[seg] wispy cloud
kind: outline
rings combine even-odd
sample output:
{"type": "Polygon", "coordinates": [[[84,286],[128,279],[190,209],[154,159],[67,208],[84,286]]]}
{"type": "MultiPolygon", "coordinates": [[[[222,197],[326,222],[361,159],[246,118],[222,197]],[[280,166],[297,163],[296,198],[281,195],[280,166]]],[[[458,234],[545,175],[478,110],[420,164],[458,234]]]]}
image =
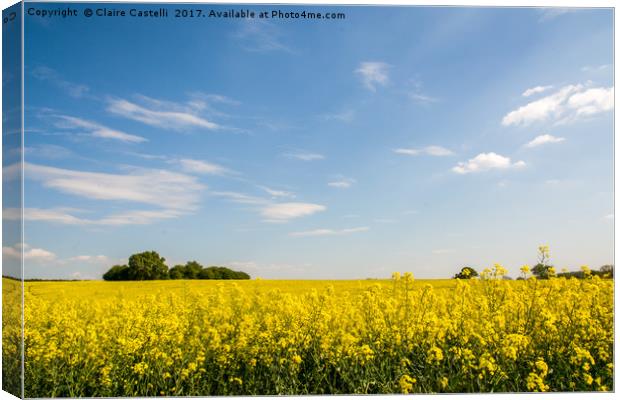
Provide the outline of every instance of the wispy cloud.
{"type": "Polygon", "coordinates": [[[208,110],[213,108],[215,104],[234,106],[238,106],[242,103],[239,101],[223,95],[211,93],[195,92],[191,92],[191,98],[186,104],[193,109],[198,110],[208,110]]]}
{"type": "Polygon", "coordinates": [[[347,189],[351,187],[352,185],[356,183],[356,179],[350,178],[340,176],[335,179],[327,183],[329,184],[326,184],[330,187],[341,189],[347,189]]]}
{"type": "Polygon", "coordinates": [[[549,7],[539,8],[538,11],[540,16],[539,18],[539,22],[543,22],[552,20],[562,15],[576,11],[576,8],[549,7]]]}
{"type": "Polygon", "coordinates": [[[132,168],[125,174],[116,174],[96,172],[88,172],[58,168],[34,164],[26,163],[25,168],[27,179],[39,181],[46,187],[63,193],[91,199],[140,203],[159,207],[166,210],[188,211],[195,210],[198,205],[201,192],[207,187],[199,182],[195,177],[165,170],[154,169],[132,168]]]}
{"type": "Polygon", "coordinates": [[[588,88],[586,85],[580,84],[564,86],[556,92],[547,96],[531,102],[505,115],[502,120],[503,126],[520,125],[528,125],[535,122],[544,122],[548,121],[558,124],[572,122],[582,118],[587,117],[613,109],[613,87],[606,88],[604,87],[588,88]]]}
{"type": "Polygon", "coordinates": [[[305,161],[310,161],[321,160],[325,159],[325,156],[321,154],[303,151],[296,151],[298,152],[285,153],[284,156],[291,159],[295,159],[305,161]]]}
{"type": "Polygon", "coordinates": [[[538,86],[530,88],[529,88],[522,93],[523,98],[524,97],[529,97],[536,94],[544,92],[554,87],[550,85],[547,86],[538,86]]]}
{"type": "Polygon", "coordinates": [[[526,144],[525,143],[525,147],[532,148],[540,146],[546,144],[555,143],[559,143],[565,141],[565,138],[561,137],[556,137],[548,134],[544,134],[538,136],[526,144]]]}
{"type": "Polygon", "coordinates": [[[607,70],[612,66],[609,64],[604,64],[602,65],[588,65],[581,68],[582,72],[599,72],[607,70]]]}
{"type": "Polygon", "coordinates": [[[122,141],[123,142],[138,143],[145,142],[148,140],[143,137],[126,133],[121,131],[110,128],[98,123],[75,117],[63,115],[58,115],[55,125],[57,128],[74,130],[81,129],[89,133],[93,137],[122,141]]]}
{"type": "Polygon", "coordinates": [[[279,203],[267,205],[261,209],[260,213],[262,217],[264,217],[266,222],[285,222],[289,220],[311,215],[320,212],[325,211],[326,207],[322,205],[310,203],[292,202],[286,203],[279,203]]]}
{"type": "Polygon", "coordinates": [[[59,73],[53,69],[45,66],[39,66],[32,69],[31,74],[37,79],[48,82],[62,90],[72,97],[79,98],[85,97],[89,95],[89,87],[86,85],[73,83],[63,79],[59,73]]]}
{"type": "Polygon", "coordinates": [[[259,205],[269,204],[271,202],[267,199],[261,198],[262,197],[253,196],[242,193],[230,191],[214,191],[209,193],[210,195],[218,197],[223,198],[229,201],[240,204],[259,205]]]}
{"type": "MultiPolygon", "coordinates": [[[[99,218],[85,218],[75,215],[79,210],[66,209],[62,208],[43,209],[39,208],[24,208],[24,221],[42,222],[65,225],[86,226],[112,226],[135,225],[144,225],[167,219],[176,218],[184,214],[182,211],[173,209],[163,210],[131,210],[119,213],[112,214],[99,218]]],[[[4,209],[3,220],[19,220],[21,210],[16,208],[4,209]]]]}
{"type": "Polygon", "coordinates": [[[283,198],[295,198],[296,196],[294,193],[287,191],[271,189],[271,188],[264,186],[258,186],[272,197],[272,199],[283,198]]]}
{"type": "Polygon", "coordinates": [[[465,162],[459,162],[457,166],[453,167],[453,171],[459,174],[464,174],[487,171],[494,169],[500,169],[521,168],[526,166],[525,161],[519,161],[512,163],[509,157],[502,156],[493,152],[488,153],[481,153],[475,157],[465,162]]]}
{"type": "Polygon", "coordinates": [[[51,144],[40,144],[28,147],[25,147],[24,150],[25,158],[38,157],[48,159],[60,159],[69,157],[75,154],[70,150],[62,146],[51,144]]]}
{"type": "Polygon", "coordinates": [[[346,235],[356,233],[369,231],[369,227],[357,227],[355,228],[349,228],[337,230],[331,229],[318,229],[306,231],[294,232],[290,233],[289,236],[296,237],[304,237],[327,236],[335,236],[346,235]]]}
{"type": "Polygon", "coordinates": [[[80,255],[76,256],[67,258],[68,263],[69,262],[86,263],[91,264],[109,264],[110,260],[107,256],[103,255],[80,255]]]}
{"type": "Polygon", "coordinates": [[[423,82],[416,78],[411,78],[407,83],[406,95],[416,104],[423,105],[440,102],[438,98],[428,95],[423,92],[423,82]]]}
{"type": "Polygon", "coordinates": [[[111,113],[136,121],[152,126],[164,129],[179,131],[194,128],[202,128],[210,130],[215,130],[223,127],[199,115],[201,105],[190,101],[190,104],[184,104],[154,99],[144,96],[136,96],[137,101],[133,102],[122,98],[109,98],[107,110],[111,113]]]}
{"type": "Polygon", "coordinates": [[[409,92],[409,97],[415,102],[419,104],[426,104],[435,103],[439,101],[439,99],[420,93],[411,92],[410,94],[409,92]]]}
{"type": "MultiPolygon", "coordinates": [[[[25,221],[40,221],[71,225],[80,225],[84,224],[84,220],[81,219],[70,214],[72,209],[61,208],[51,209],[29,208],[25,208],[23,211],[23,216],[25,221]]],[[[22,216],[22,209],[18,208],[5,208],[3,211],[3,220],[14,221],[20,220],[22,216]]]]}
{"type": "Polygon", "coordinates": [[[450,150],[440,146],[433,145],[422,148],[398,148],[393,150],[394,153],[404,155],[415,156],[423,154],[433,156],[447,156],[455,154],[450,150]]]}
{"type": "Polygon", "coordinates": [[[285,36],[278,26],[267,21],[258,19],[248,19],[241,22],[241,27],[238,31],[234,33],[233,37],[238,40],[244,50],[252,52],[271,52],[280,51],[293,54],[296,52],[288,45],[283,40],[285,36]]]}
{"type": "MultiPolygon", "coordinates": [[[[284,202],[280,203],[270,199],[249,195],[242,193],[241,192],[211,192],[210,194],[214,196],[223,198],[231,202],[241,204],[253,206],[256,211],[263,218],[263,222],[276,223],[284,223],[290,220],[311,215],[320,212],[325,211],[328,207],[318,204],[299,202],[284,202]]],[[[286,197],[284,194],[289,192],[282,192],[275,196],[271,195],[275,198],[286,197]]]]}
{"type": "Polygon", "coordinates": [[[364,86],[375,93],[377,86],[386,86],[389,81],[388,70],[390,66],[387,63],[375,61],[367,61],[361,63],[358,68],[354,71],[360,78],[364,86]]]}
{"type": "Polygon", "coordinates": [[[213,175],[224,175],[232,172],[227,168],[217,164],[201,160],[192,159],[186,158],[175,160],[171,161],[173,162],[178,163],[183,171],[190,173],[206,174],[213,175]]]}

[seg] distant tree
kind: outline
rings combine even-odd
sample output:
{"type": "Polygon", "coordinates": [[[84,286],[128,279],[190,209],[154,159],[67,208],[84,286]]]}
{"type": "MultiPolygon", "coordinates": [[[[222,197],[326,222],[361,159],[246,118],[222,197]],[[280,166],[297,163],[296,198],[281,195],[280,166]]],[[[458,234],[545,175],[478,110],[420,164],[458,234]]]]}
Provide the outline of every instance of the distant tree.
{"type": "Polygon", "coordinates": [[[226,267],[215,266],[211,266],[204,269],[201,273],[201,279],[218,279],[222,280],[239,279],[250,279],[250,275],[244,272],[240,271],[234,271],[226,267]]]}
{"type": "Polygon", "coordinates": [[[234,271],[226,267],[212,266],[205,268],[196,261],[190,261],[183,265],[176,265],[169,270],[165,263],[165,259],[153,250],[132,255],[129,259],[128,265],[115,265],[102,276],[106,280],[144,280],[167,279],[250,279],[250,275],[241,271],[234,271]]]}
{"type": "Polygon", "coordinates": [[[107,281],[119,281],[128,280],[128,275],[129,267],[126,265],[115,265],[108,270],[103,276],[103,279],[107,281]]]}
{"type": "Polygon", "coordinates": [[[539,259],[537,264],[533,267],[531,271],[533,275],[534,275],[539,279],[548,279],[552,274],[553,270],[553,266],[548,264],[550,259],[549,252],[549,246],[539,246],[538,250],[539,254],[539,259]]]}
{"type": "Polygon", "coordinates": [[[454,279],[471,279],[479,276],[478,272],[474,269],[470,267],[463,267],[459,273],[455,274],[454,279]]]}
{"type": "Polygon", "coordinates": [[[175,266],[169,270],[169,278],[172,279],[184,279],[185,277],[185,266],[183,265],[177,265],[175,266]]]}
{"type": "Polygon", "coordinates": [[[128,278],[131,280],[149,280],[168,279],[168,268],[165,263],[165,258],[161,257],[156,251],[147,251],[146,252],[138,253],[130,256],[128,264],[129,269],[128,274],[128,278]]]}
{"type": "Polygon", "coordinates": [[[190,261],[186,263],[185,268],[185,273],[184,275],[185,279],[198,279],[201,271],[203,270],[203,266],[197,262],[195,261],[190,261]]]}
{"type": "Polygon", "coordinates": [[[601,273],[603,277],[607,277],[612,278],[614,277],[614,266],[612,265],[604,265],[599,268],[599,272],[601,273]]]}
{"type": "Polygon", "coordinates": [[[250,276],[250,275],[245,272],[241,271],[235,271],[237,276],[236,279],[240,279],[243,280],[252,278],[250,276]]]}
{"type": "Polygon", "coordinates": [[[208,279],[206,280],[213,279],[218,279],[212,267],[208,267],[210,268],[205,268],[200,271],[198,278],[201,279],[208,279]]]}

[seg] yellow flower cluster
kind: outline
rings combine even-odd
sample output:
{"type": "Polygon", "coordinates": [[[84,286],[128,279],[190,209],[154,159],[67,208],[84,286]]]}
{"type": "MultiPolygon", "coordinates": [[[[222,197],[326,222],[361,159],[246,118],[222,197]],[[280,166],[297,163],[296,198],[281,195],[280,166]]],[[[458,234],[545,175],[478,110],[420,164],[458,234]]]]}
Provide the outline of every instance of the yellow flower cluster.
{"type": "MultiPolygon", "coordinates": [[[[592,277],[588,279],[504,280],[505,268],[497,265],[482,274],[482,279],[417,281],[410,273],[393,275],[393,280],[341,281],[225,281],[79,282],[27,282],[25,286],[25,393],[26,397],[273,395],[345,393],[492,392],[599,390],[613,389],[613,281],[592,277]]],[[[3,339],[3,357],[10,358],[18,330],[7,325],[3,339]]]]}

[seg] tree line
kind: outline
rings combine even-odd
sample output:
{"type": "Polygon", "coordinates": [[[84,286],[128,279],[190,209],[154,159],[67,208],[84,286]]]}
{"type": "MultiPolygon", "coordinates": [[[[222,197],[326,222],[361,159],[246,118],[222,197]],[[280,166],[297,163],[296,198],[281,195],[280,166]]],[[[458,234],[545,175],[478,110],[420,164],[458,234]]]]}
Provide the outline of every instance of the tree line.
{"type": "Polygon", "coordinates": [[[107,272],[103,274],[103,279],[107,281],[129,281],[152,280],[183,279],[250,279],[250,275],[241,271],[235,271],[225,267],[217,266],[204,267],[199,263],[195,261],[190,261],[183,265],[175,265],[173,268],[169,269],[165,262],[165,258],[161,257],[156,251],[146,251],[144,252],[131,255],[126,265],[114,265],[107,272]]]}
{"type": "MultiPolygon", "coordinates": [[[[597,276],[601,278],[614,278],[614,265],[603,265],[597,270],[591,270],[585,266],[579,271],[563,271],[558,273],[553,265],[549,263],[550,258],[548,246],[539,246],[538,251],[538,261],[536,265],[530,269],[528,266],[521,267],[522,275],[516,280],[525,279],[525,275],[529,272],[538,279],[548,279],[551,277],[558,277],[583,279],[590,276],[597,276]]],[[[458,273],[453,276],[453,279],[470,279],[479,277],[479,273],[472,267],[466,266],[461,269],[458,273]]],[[[505,276],[504,279],[512,279],[509,277],[505,276]]]]}

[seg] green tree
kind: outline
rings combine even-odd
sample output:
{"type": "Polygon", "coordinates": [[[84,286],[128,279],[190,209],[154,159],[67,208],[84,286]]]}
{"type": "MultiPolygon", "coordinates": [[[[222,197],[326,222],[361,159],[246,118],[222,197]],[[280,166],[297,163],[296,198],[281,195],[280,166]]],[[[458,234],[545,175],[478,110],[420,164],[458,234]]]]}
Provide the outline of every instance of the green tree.
{"type": "Polygon", "coordinates": [[[200,271],[198,279],[206,279],[208,280],[211,279],[218,279],[216,278],[216,274],[211,266],[210,268],[205,268],[200,271]]]}
{"type": "Polygon", "coordinates": [[[599,268],[599,272],[601,273],[602,277],[607,278],[613,278],[614,276],[614,266],[612,265],[604,265],[599,268]]]}
{"type": "Polygon", "coordinates": [[[129,258],[128,267],[129,267],[128,276],[130,280],[151,280],[168,279],[168,268],[165,263],[165,258],[161,257],[156,251],[147,251],[140,253],[134,254],[129,258]]]}
{"type": "Polygon", "coordinates": [[[198,279],[200,273],[203,269],[202,265],[195,261],[190,261],[186,263],[185,268],[185,279],[198,279]]]}
{"type": "Polygon", "coordinates": [[[185,279],[185,266],[183,265],[177,265],[175,266],[169,270],[169,275],[170,279],[185,279]]]}
{"type": "Polygon", "coordinates": [[[549,264],[550,257],[549,252],[549,247],[545,245],[542,245],[538,247],[539,256],[538,257],[539,259],[537,264],[532,268],[531,272],[539,279],[548,279],[552,274],[553,270],[553,266],[549,264]]]}
{"type": "Polygon", "coordinates": [[[455,274],[454,279],[471,279],[475,277],[478,277],[479,275],[477,271],[471,267],[465,266],[467,267],[463,267],[459,273],[455,274]]]}
{"type": "Polygon", "coordinates": [[[128,271],[129,269],[127,265],[115,265],[108,270],[103,276],[103,279],[107,281],[119,281],[128,280],[128,271]]]}

